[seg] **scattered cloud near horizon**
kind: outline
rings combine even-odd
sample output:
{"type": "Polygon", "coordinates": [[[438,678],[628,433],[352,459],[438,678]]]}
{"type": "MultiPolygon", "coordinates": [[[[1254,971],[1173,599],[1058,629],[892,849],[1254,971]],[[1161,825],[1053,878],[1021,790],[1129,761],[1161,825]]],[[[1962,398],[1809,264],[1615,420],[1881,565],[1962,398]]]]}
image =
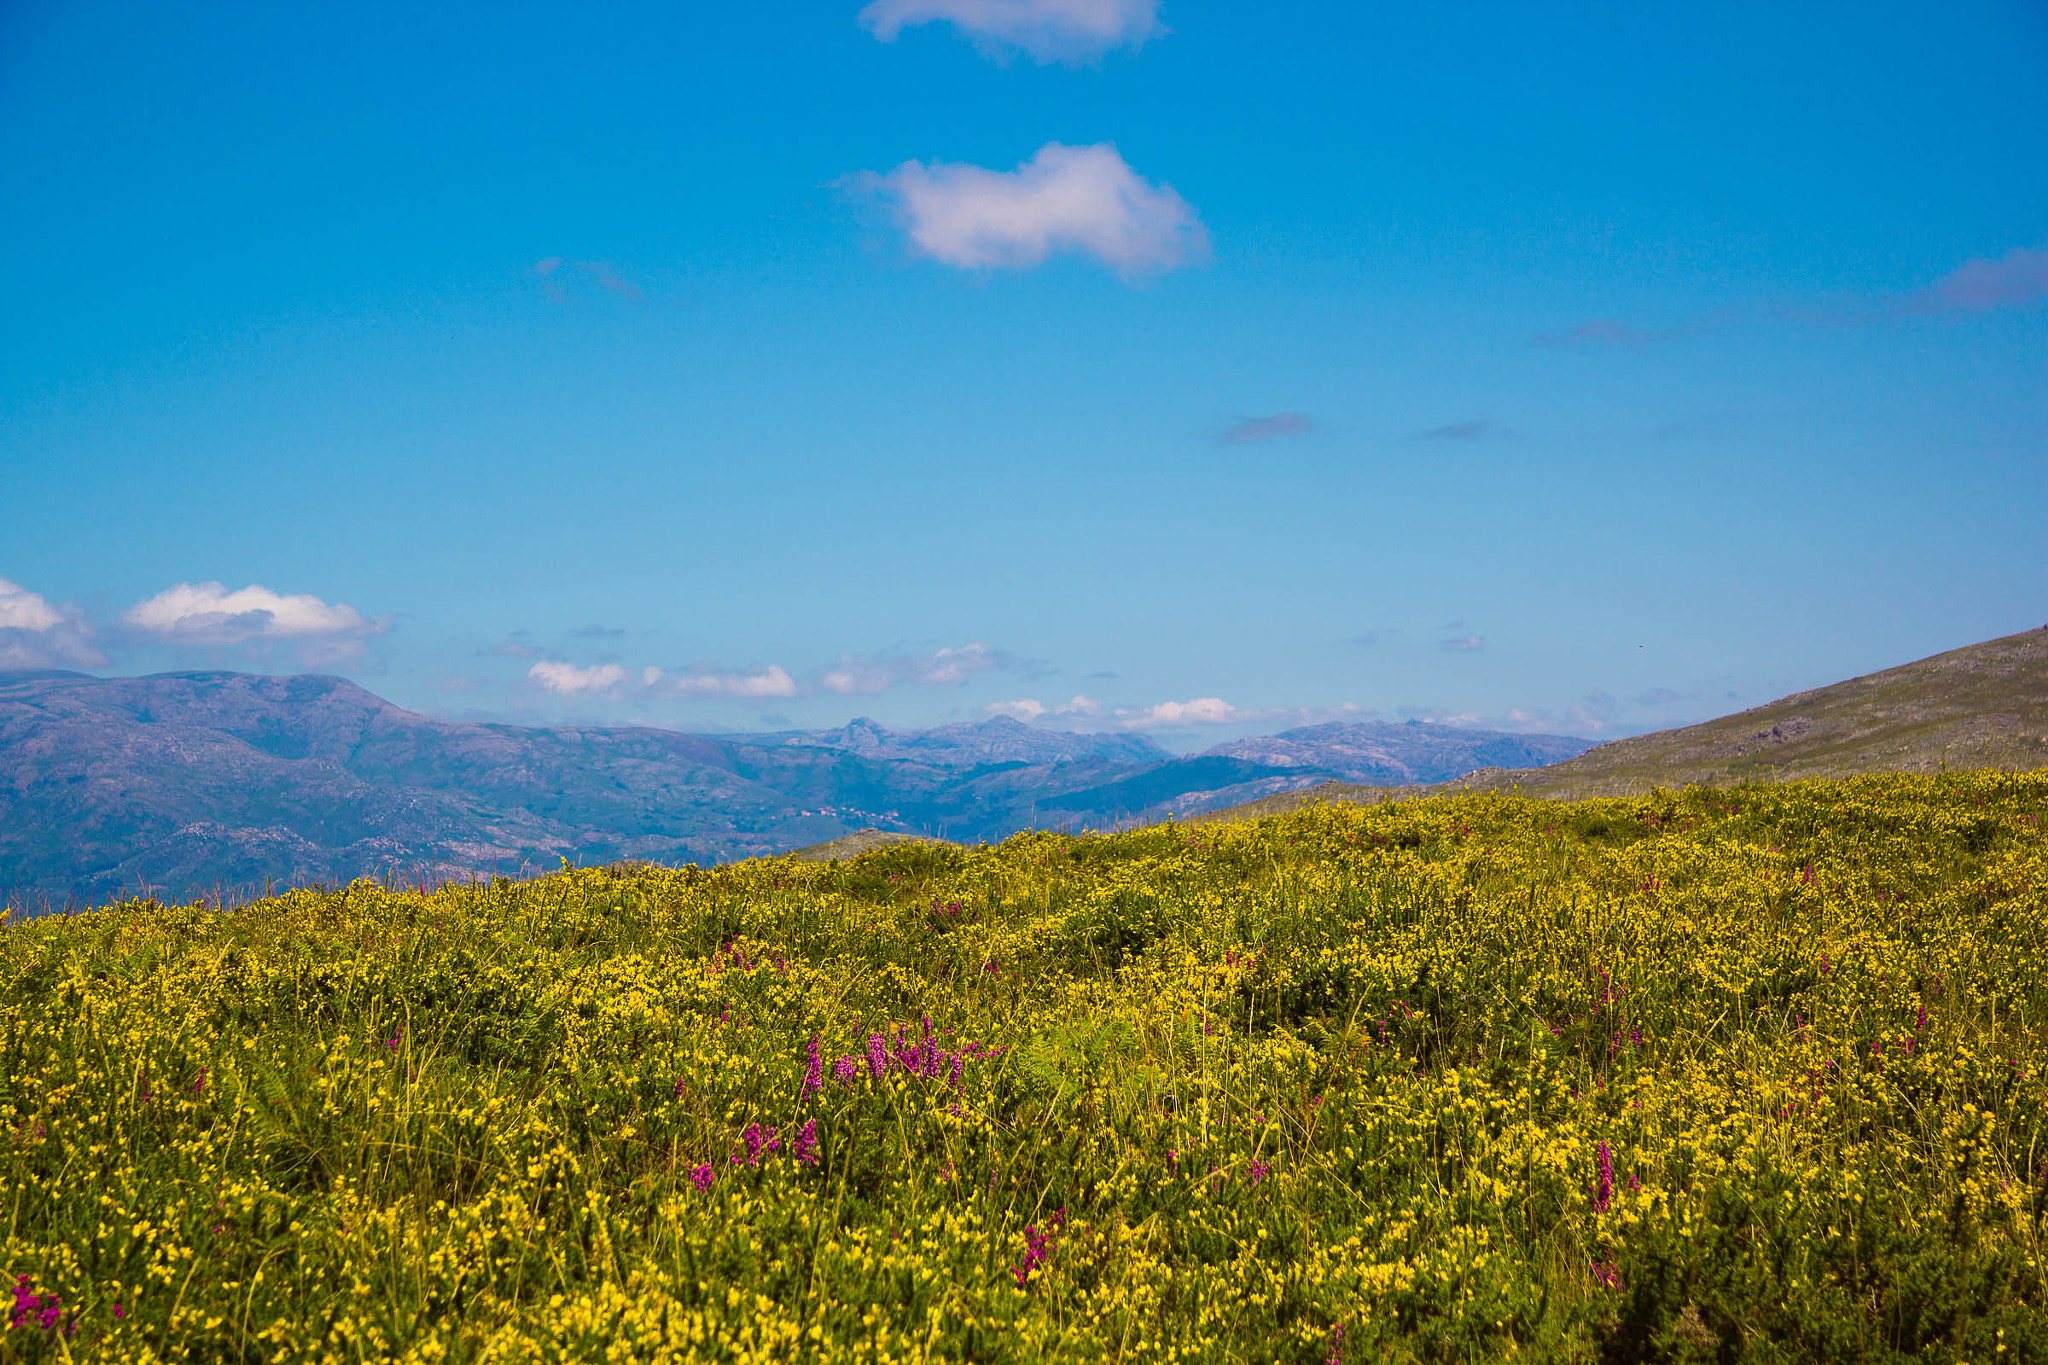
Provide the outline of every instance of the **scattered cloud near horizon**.
{"type": "Polygon", "coordinates": [[[1306,414],[1293,411],[1284,411],[1278,413],[1241,419],[1223,431],[1218,439],[1224,445],[1240,445],[1305,435],[1317,430],[1315,421],[1306,414]]]}
{"type": "Polygon", "coordinates": [[[1475,634],[1468,634],[1444,639],[1439,642],[1439,647],[1446,652],[1469,653],[1478,652],[1484,649],[1484,638],[1475,634]]]}
{"type": "Polygon", "coordinates": [[[906,683],[933,686],[963,685],[971,677],[982,672],[1000,671],[1038,677],[1047,671],[1043,662],[1024,659],[980,642],[957,647],[945,647],[926,654],[844,655],[818,678],[820,688],[841,695],[872,695],[906,683]]]}
{"type": "Polygon", "coordinates": [[[1054,141],[1011,172],[958,163],[906,161],[887,173],[861,172],[840,183],[850,190],[888,205],[916,255],[962,269],[1027,269],[1061,252],[1094,259],[1127,280],[1206,260],[1209,238],[1190,205],[1168,185],[1150,183],[1134,173],[1111,143],[1072,147],[1054,141]]]}
{"type": "Polygon", "coordinates": [[[989,716],[1004,716],[1029,723],[1072,723],[1091,720],[1108,722],[1125,731],[1274,723],[1304,725],[1339,720],[1365,720],[1378,714],[1350,703],[1324,708],[1293,707],[1250,710],[1239,708],[1218,697],[1163,701],[1142,707],[1110,707],[1100,700],[1078,694],[1064,704],[1050,705],[1031,697],[988,704],[982,710],[989,716]]]}
{"type": "Polygon", "coordinates": [[[991,703],[984,707],[985,714],[997,717],[1006,717],[1029,723],[1034,723],[1048,716],[1055,718],[1093,718],[1103,715],[1106,708],[1102,702],[1082,694],[1077,694],[1066,703],[1050,707],[1033,698],[991,703]]]}
{"type": "Polygon", "coordinates": [[[1146,729],[1198,725],[1217,725],[1255,722],[1259,717],[1259,713],[1240,710],[1217,696],[1184,701],[1165,701],[1134,711],[1118,710],[1117,723],[1125,729],[1146,729]]]}
{"type": "Polygon", "coordinates": [[[1160,0],[870,0],[857,17],[882,43],[894,42],[903,29],[935,22],[947,22],[986,54],[1001,61],[1019,50],[1040,63],[1082,63],[1096,60],[1119,47],[1136,48],[1168,31],[1158,18],[1160,0]]]}
{"type": "Polygon", "coordinates": [[[595,695],[610,692],[622,684],[625,678],[625,670],[619,664],[605,664],[581,667],[562,661],[543,660],[532,665],[527,676],[545,690],[563,696],[595,695]]]}
{"type": "Polygon", "coordinates": [[[104,664],[107,660],[93,644],[91,625],[77,611],[52,605],[45,597],[11,581],[0,578],[0,669],[85,668],[104,664]]]}
{"type": "Polygon", "coordinates": [[[0,628],[40,633],[55,628],[63,619],[44,597],[8,580],[0,579],[0,628]]]}
{"type": "Polygon", "coordinates": [[[770,665],[751,672],[723,672],[704,668],[671,675],[656,667],[647,667],[642,674],[642,686],[676,696],[795,697],[799,690],[795,679],[779,665],[770,665]]]}
{"type": "Polygon", "coordinates": [[[346,603],[330,603],[310,594],[282,594],[256,584],[232,590],[215,581],[194,584],[181,582],[127,609],[121,623],[163,643],[216,648],[289,641],[311,662],[334,662],[360,654],[363,642],[388,630],[390,618],[370,618],[346,603]]]}
{"type": "MultiPolygon", "coordinates": [[[[1040,677],[1050,671],[1044,664],[977,642],[920,653],[845,655],[802,681],[779,663],[744,669],[723,669],[707,663],[674,670],[648,665],[631,674],[624,665],[609,661],[583,666],[556,659],[540,659],[527,669],[526,677],[541,689],[561,696],[609,696],[623,689],[675,699],[726,697],[744,699],[788,698],[829,693],[845,696],[878,694],[900,686],[960,686],[981,673],[994,671],[1040,677]]],[[[530,658],[536,652],[514,642],[495,646],[490,653],[530,658]]]]}

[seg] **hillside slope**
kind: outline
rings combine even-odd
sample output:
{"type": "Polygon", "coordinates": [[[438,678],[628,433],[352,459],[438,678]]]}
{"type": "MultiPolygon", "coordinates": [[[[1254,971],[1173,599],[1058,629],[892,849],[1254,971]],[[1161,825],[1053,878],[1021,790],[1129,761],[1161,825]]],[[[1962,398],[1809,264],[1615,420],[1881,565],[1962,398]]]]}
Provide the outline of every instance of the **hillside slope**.
{"type": "Polygon", "coordinates": [[[1538,769],[1487,768],[1447,782],[1417,786],[1326,784],[1261,799],[1217,813],[1217,818],[1274,813],[1317,799],[1370,802],[1448,790],[1517,791],[1524,795],[1560,799],[1637,795],[1657,786],[1723,785],[1746,780],[1802,780],[1888,772],[1917,773],[1973,769],[2029,771],[2048,767],[2048,626],[1946,652],[1905,665],[1796,694],[1710,722],[1606,743],[1566,761],[1538,769]]]}

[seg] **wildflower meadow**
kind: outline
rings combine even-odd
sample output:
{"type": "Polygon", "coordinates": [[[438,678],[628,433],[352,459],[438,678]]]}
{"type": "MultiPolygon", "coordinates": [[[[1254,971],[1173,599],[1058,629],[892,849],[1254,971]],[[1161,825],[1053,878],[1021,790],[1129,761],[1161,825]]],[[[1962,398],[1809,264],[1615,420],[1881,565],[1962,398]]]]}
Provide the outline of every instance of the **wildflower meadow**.
{"type": "Polygon", "coordinates": [[[2048,1202],[2048,776],[1981,773],[1716,789],[1567,804],[1485,794],[1088,836],[1022,834],[992,848],[904,845],[833,865],[767,858],[714,869],[606,868],[416,892],[365,882],[218,910],[134,902],[0,931],[0,1270],[11,1289],[0,1360],[271,1361],[1890,1361],[2048,1361],[2042,1233],[2048,1202]]]}

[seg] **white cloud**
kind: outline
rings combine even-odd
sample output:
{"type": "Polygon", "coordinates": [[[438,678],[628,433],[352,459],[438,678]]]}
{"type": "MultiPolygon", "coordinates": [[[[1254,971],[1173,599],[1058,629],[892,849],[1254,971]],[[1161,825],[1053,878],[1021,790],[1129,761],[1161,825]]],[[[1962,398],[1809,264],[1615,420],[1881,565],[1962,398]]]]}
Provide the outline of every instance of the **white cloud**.
{"type": "Polygon", "coordinates": [[[533,664],[527,675],[547,691],[566,696],[605,692],[617,687],[625,677],[623,668],[615,663],[580,668],[569,663],[556,661],[543,661],[533,664]]]}
{"type": "Polygon", "coordinates": [[[1159,0],[871,0],[858,17],[882,42],[893,42],[903,28],[944,21],[996,56],[1019,48],[1040,62],[1093,60],[1125,44],[1134,48],[1167,31],[1158,18],[1159,0]]]}
{"type": "Polygon", "coordinates": [[[1041,666],[978,642],[962,646],[941,648],[929,654],[860,656],[844,655],[818,678],[818,687],[841,695],[876,694],[902,684],[944,686],[965,684],[973,675],[992,670],[1029,674],[1041,671],[1041,666]]]}
{"type": "Polygon", "coordinates": [[[1035,698],[1028,698],[992,703],[984,707],[984,712],[992,716],[1004,716],[1030,723],[1049,716],[1060,719],[1089,718],[1102,715],[1105,709],[1102,702],[1078,693],[1064,704],[1049,707],[1035,698]]]}
{"type": "Polygon", "coordinates": [[[1078,147],[1049,142],[1030,160],[1009,173],[960,163],[905,162],[886,174],[862,173],[846,183],[889,203],[917,253],[945,264],[970,269],[1033,267],[1057,251],[1091,256],[1126,278],[1164,271],[1206,258],[1208,237],[1190,205],[1168,185],[1153,185],[1135,174],[1110,143],[1078,147]]]}
{"type": "Polygon", "coordinates": [[[56,626],[64,619],[42,596],[4,579],[0,579],[0,628],[38,632],[46,631],[56,626]]]}
{"type": "Polygon", "coordinates": [[[644,686],[687,696],[792,697],[798,694],[797,682],[781,666],[771,665],[764,669],[753,672],[723,672],[700,670],[674,675],[665,675],[660,669],[649,667],[642,674],[644,686]]]}
{"type": "Polygon", "coordinates": [[[231,591],[216,581],[197,584],[180,583],[131,607],[122,617],[126,624],[171,642],[209,646],[237,645],[253,641],[292,640],[302,644],[325,645],[336,655],[351,651],[363,639],[382,633],[389,622],[367,618],[351,605],[329,603],[308,594],[283,595],[257,584],[231,591]]]}
{"type": "Polygon", "coordinates": [[[1244,723],[1258,720],[1262,713],[1241,711],[1219,698],[1209,697],[1182,702],[1166,701],[1135,711],[1120,709],[1117,714],[1119,724],[1128,729],[1143,729],[1175,726],[1244,723]]]}
{"type": "Polygon", "coordinates": [[[46,598],[10,581],[0,578],[0,670],[91,667],[106,663],[106,659],[93,645],[91,627],[76,611],[54,607],[46,598]]]}
{"type": "Polygon", "coordinates": [[[1128,730],[1213,725],[1259,726],[1279,729],[1333,722],[1349,722],[1373,718],[1378,712],[1348,702],[1331,706],[1240,709],[1219,698],[1211,697],[1184,701],[1165,701],[1140,709],[1119,708],[1113,713],[1119,726],[1128,730]]]}

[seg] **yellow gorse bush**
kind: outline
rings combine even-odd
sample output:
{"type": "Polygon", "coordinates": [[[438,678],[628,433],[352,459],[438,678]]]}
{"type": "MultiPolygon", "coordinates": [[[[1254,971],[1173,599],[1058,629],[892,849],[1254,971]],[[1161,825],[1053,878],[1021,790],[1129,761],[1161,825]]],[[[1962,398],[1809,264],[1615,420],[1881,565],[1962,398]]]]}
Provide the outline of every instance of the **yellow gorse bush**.
{"type": "Polygon", "coordinates": [[[1151,1361],[2048,1359],[2041,1220],[2048,1205],[2048,778],[1977,774],[1735,789],[1566,805],[1484,795],[1103,836],[1024,835],[992,848],[901,847],[832,866],[766,859],[714,870],[586,870],[416,894],[369,884],[289,894],[225,913],[140,903],[9,927],[0,937],[0,1265],[14,1292],[0,1359],[259,1360],[1151,1361]]]}

